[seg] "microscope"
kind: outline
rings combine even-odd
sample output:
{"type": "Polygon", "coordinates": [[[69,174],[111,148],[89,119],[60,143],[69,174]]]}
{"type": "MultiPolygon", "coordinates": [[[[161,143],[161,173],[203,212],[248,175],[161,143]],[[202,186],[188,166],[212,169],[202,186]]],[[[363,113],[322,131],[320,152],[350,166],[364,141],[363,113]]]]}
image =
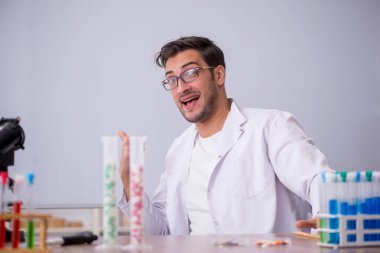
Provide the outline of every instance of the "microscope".
{"type": "MultiPolygon", "coordinates": [[[[0,172],[8,172],[8,166],[14,165],[14,152],[19,149],[24,149],[25,134],[23,130],[19,124],[21,118],[17,117],[18,118],[9,118],[11,119],[3,118],[0,119],[0,172]]],[[[6,233],[6,242],[10,242],[11,238],[11,232],[7,228],[6,233]]],[[[12,191],[13,184],[13,180],[10,178],[8,178],[8,186],[12,191]]],[[[25,241],[25,237],[23,232],[20,232],[20,237],[21,241],[25,241]]]]}
{"type": "Polygon", "coordinates": [[[17,118],[11,119],[1,118],[0,121],[0,171],[4,171],[7,172],[9,166],[14,165],[14,152],[19,149],[24,149],[25,134],[23,130],[19,124],[21,118],[17,118]]]}

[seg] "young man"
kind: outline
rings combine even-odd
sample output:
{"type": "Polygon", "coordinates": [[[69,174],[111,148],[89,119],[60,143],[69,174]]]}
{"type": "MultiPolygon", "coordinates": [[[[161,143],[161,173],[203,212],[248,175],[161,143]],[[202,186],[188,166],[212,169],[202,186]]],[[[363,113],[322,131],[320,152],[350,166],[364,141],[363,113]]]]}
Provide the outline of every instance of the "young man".
{"type": "MultiPolygon", "coordinates": [[[[163,46],[156,59],[157,65],[165,68],[165,79],[162,83],[165,89],[169,91],[182,114],[192,125],[174,141],[167,154],[165,161],[166,166],[157,189],[152,199],[144,195],[145,230],[147,234],[161,235],[170,234],[176,235],[197,234],[244,234],[278,232],[292,232],[297,228],[316,228],[317,218],[309,219],[318,212],[318,183],[316,179],[319,173],[330,170],[325,157],[313,144],[312,140],[308,138],[294,117],[289,113],[280,111],[239,107],[235,101],[227,97],[225,87],[225,77],[226,69],[223,52],[209,39],[202,37],[182,37],[163,46]]],[[[120,167],[120,173],[124,188],[124,194],[118,205],[128,216],[129,210],[129,149],[128,136],[123,132],[118,132],[123,141],[123,150],[120,167]]]]}

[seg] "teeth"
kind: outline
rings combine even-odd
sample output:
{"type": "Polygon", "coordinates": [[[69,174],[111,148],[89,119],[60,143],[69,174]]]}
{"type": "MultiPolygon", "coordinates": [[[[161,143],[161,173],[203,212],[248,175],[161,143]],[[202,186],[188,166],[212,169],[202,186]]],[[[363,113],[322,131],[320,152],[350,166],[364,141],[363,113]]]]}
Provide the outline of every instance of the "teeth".
{"type": "Polygon", "coordinates": [[[188,100],[183,102],[186,106],[189,102],[190,102],[198,98],[195,98],[197,97],[193,98],[192,98],[188,100]]]}
{"type": "Polygon", "coordinates": [[[187,103],[191,101],[192,100],[193,100],[200,98],[197,96],[193,96],[195,97],[191,97],[181,101],[184,103],[187,103]]]}
{"type": "Polygon", "coordinates": [[[189,92],[188,94],[184,94],[180,97],[179,101],[184,105],[186,106],[188,103],[194,100],[200,99],[199,98],[200,96],[198,94],[194,93],[190,94],[189,92]]]}

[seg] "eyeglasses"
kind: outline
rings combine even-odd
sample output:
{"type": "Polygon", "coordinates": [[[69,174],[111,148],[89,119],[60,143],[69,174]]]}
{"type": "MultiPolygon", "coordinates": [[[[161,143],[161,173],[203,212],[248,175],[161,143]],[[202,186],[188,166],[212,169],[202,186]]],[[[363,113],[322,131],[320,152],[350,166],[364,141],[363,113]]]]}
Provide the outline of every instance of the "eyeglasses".
{"type": "Polygon", "coordinates": [[[167,91],[171,90],[177,87],[178,85],[178,80],[181,79],[184,83],[188,83],[195,80],[199,77],[199,71],[205,69],[212,69],[215,67],[195,67],[197,68],[192,68],[187,70],[183,72],[178,76],[174,76],[166,79],[163,81],[162,80],[162,84],[167,91]]]}

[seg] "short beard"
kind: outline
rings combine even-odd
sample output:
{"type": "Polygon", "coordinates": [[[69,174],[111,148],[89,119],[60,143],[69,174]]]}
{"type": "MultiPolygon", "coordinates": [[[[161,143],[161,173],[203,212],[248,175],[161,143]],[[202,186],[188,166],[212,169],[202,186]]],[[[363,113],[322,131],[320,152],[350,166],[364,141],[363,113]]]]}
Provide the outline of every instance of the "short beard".
{"type": "Polygon", "coordinates": [[[205,104],[201,111],[193,118],[186,117],[185,113],[181,110],[180,109],[181,113],[186,120],[191,123],[196,123],[200,122],[201,123],[206,121],[212,117],[215,114],[217,105],[217,89],[215,85],[215,83],[212,83],[214,84],[209,86],[211,86],[204,95],[205,95],[205,104]]]}

